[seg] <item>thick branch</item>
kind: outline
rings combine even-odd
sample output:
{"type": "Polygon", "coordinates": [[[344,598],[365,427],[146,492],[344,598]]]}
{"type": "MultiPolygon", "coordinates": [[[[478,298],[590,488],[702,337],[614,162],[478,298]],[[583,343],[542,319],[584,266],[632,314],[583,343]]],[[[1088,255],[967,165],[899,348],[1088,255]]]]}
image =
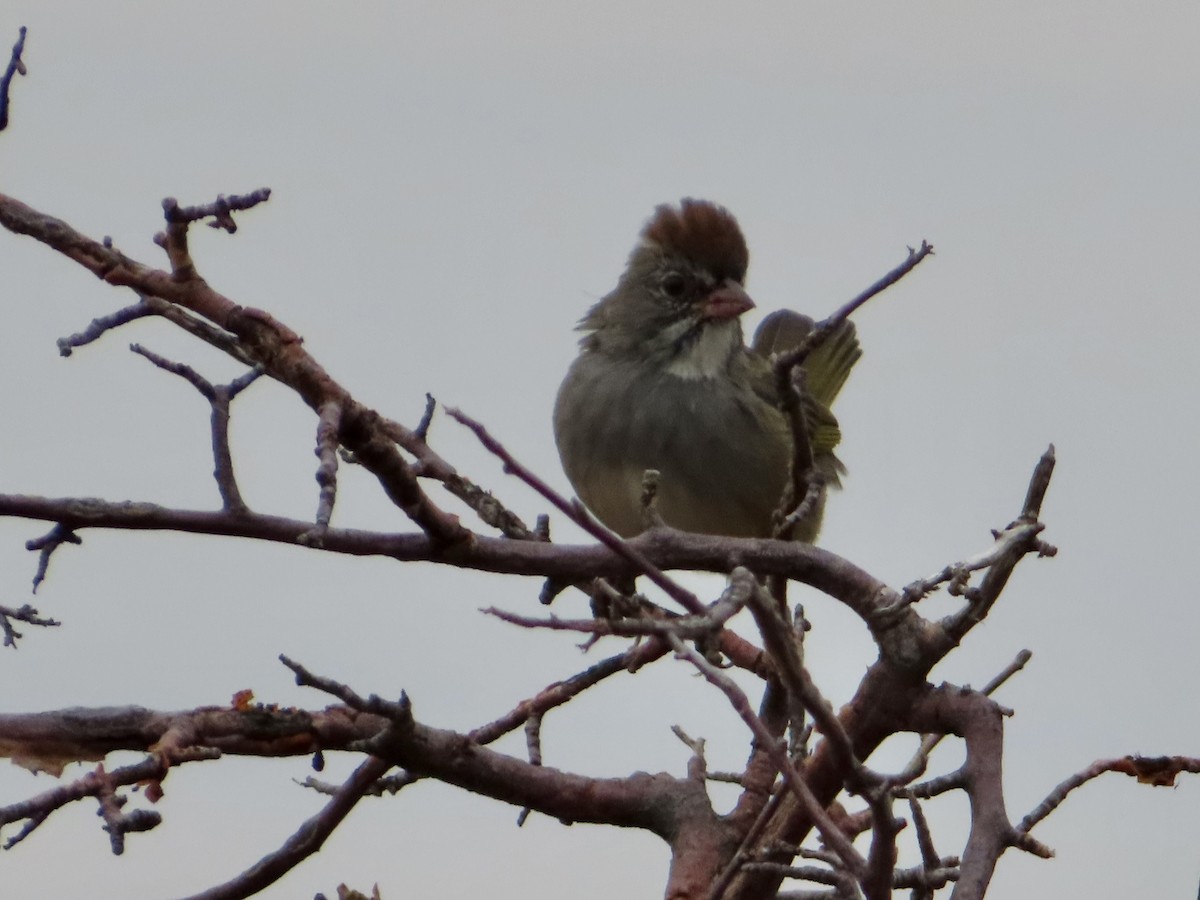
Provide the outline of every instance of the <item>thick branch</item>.
{"type": "Polygon", "coordinates": [[[197,216],[221,216],[235,199],[249,207],[265,199],[265,191],[208,206],[184,208],[169,199],[163,203],[169,226],[162,240],[173,266],[170,272],[155,269],[130,258],[103,243],[88,238],[63,221],[37,211],[15,199],[0,193],[0,224],[15,233],[29,235],[68,257],[111,285],[130,287],[140,294],[170,302],[207,320],[237,338],[235,358],[249,358],[273,378],[292,388],[315,413],[330,401],[339,404],[343,412],[340,440],[378,479],[387,496],[435,540],[450,545],[468,540],[470,535],[455,518],[432,503],[420,488],[414,473],[388,436],[380,415],[360,404],[303,349],[300,336],[262,310],[240,306],[212,288],[197,273],[187,250],[186,230],[190,221],[197,216]]]}
{"type": "MultiPolygon", "coordinates": [[[[636,774],[627,778],[595,779],[529,763],[485,748],[467,736],[409,721],[406,728],[388,727],[387,719],[338,706],[316,712],[262,708],[248,710],[206,709],[169,713],[127,707],[111,709],[73,710],[21,715],[0,715],[0,753],[29,768],[58,773],[67,762],[101,759],[111,751],[126,750],[161,753],[165,741],[174,753],[200,747],[228,754],[259,756],[307,756],[319,750],[368,748],[376,755],[413,773],[426,775],[517,806],[528,806],[555,818],[646,828],[668,838],[676,824],[674,813],[683,798],[703,789],[665,775],[636,774]]],[[[0,825],[28,817],[31,807],[29,802],[0,810],[0,825]]],[[[80,799],[72,794],[61,801],[80,799]]]]}
{"type": "Polygon", "coordinates": [[[966,761],[963,768],[964,786],[970,802],[971,826],[962,861],[958,882],[951,900],[982,900],[1000,856],[1013,842],[1014,834],[1006,812],[1002,782],[1003,715],[1000,707],[981,693],[952,687],[943,687],[930,691],[914,709],[914,728],[922,732],[949,732],[964,737],[966,744],[966,761]]]}
{"type": "Polygon", "coordinates": [[[187,736],[188,746],[209,748],[227,754],[265,757],[307,755],[322,749],[349,749],[354,743],[376,736],[384,723],[377,717],[363,716],[341,707],[309,713],[301,710],[247,709],[209,707],[175,712],[162,712],[131,706],[90,709],[77,708],[26,714],[0,714],[0,754],[31,770],[60,774],[63,766],[70,762],[102,760],[108,753],[120,750],[150,752],[169,734],[187,736]]]}
{"type": "MultiPolygon", "coordinates": [[[[778,574],[812,586],[841,601],[867,619],[882,605],[893,603],[900,595],[850,562],[826,550],[803,543],[699,535],[668,529],[645,534],[625,542],[660,568],[727,573],[740,563],[760,574],[778,574]]],[[[539,541],[519,541],[475,535],[471,541],[447,546],[421,533],[402,534],[331,528],[324,535],[322,550],[341,554],[387,556],[400,561],[429,561],[483,571],[578,580],[639,574],[640,570],[604,546],[555,544],[539,541]]],[[[226,512],[172,509],[145,502],[109,502],[93,498],[49,498],[27,495],[0,495],[0,515],[55,522],[74,532],[89,528],[185,532],[245,538],[302,546],[301,536],[312,527],[309,521],[252,513],[234,516],[226,512]]]]}

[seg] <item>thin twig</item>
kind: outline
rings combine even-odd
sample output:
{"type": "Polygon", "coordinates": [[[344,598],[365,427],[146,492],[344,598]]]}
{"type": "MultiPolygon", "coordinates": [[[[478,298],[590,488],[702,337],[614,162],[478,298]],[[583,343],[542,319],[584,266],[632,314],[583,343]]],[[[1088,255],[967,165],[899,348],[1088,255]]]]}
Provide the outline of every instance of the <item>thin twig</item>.
{"type": "Polygon", "coordinates": [[[673,634],[687,640],[695,640],[711,636],[714,629],[713,623],[705,617],[686,616],[667,619],[641,618],[633,617],[613,618],[565,619],[552,615],[547,618],[529,617],[492,607],[479,610],[485,614],[524,628],[566,631],[603,636],[636,637],[673,634]]]}
{"type": "Polygon", "coordinates": [[[707,900],[721,900],[730,883],[747,862],[758,843],[759,839],[782,805],[785,792],[780,790],[774,793],[758,814],[743,838],[736,852],[711,886],[707,900]]]}
{"type": "MultiPolygon", "coordinates": [[[[945,737],[945,733],[933,733],[923,735],[918,749],[903,770],[897,774],[888,778],[889,783],[896,785],[905,785],[924,774],[928,764],[929,757],[933,750],[945,737]]],[[[1031,659],[1033,654],[1029,649],[1022,649],[1006,667],[989,681],[980,692],[986,696],[990,696],[1011,677],[1023,668],[1031,659]]],[[[941,792],[960,786],[957,782],[941,782],[935,786],[941,792]]],[[[900,792],[897,796],[905,796],[905,792],[900,792]]]]}
{"type": "MultiPolygon", "coordinates": [[[[914,826],[922,859],[921,870],[927,874],[940,868],[940,858],[936,852],[933,842],[927,819],[919,802],[915,797],[909,797],[908,802],[910,813],[914,826]]],[[[933,891],[924,885],[914,888],[913,900],[931,900],[933,891]]]]}
{"type": "Polygon", "coordinates": [[[1200,758],[1179,756],[1145,757],[1137,754],[1119,758],[1100,760],[1057,785],[1039,805],[1022,819],[1015,829],[1019,834],[1026,834],[1060,805],[1072,791],[1105,773],[1117,773],[1136,778],[1139,783],[1155,786],[1174,786],[1177,778],[1181,773],[1200,774],[1200,758]]]}
{"type": "Polygon", "coordinates": [[[767,729],[752,709],[746,696],[736,684],[695,650],[673,635],[668,635],[667,639],[676,653],[693,664],[708,681],[720,689],[766,751],[770,753],[787,786],[811,818],[822,838],[837,854],[843,865],[858,878],[866,872],[866,862],[836,825],[813,795],[803,777],[788,758],[781,744],[767,729]]]}
{"type": "Polygon", "coordinates": [[[188,900],[241,900],[259,893],[294,868],[305,859],[319,851],[327,838],[357,804],[393,765],[373,756],[362,762],[321,811],[307,820],[277,849],[229,881],[191,896],[188,900]]]}
{"type": "Polygon", "coordinates": [[[11,82],[15,74],[26,75],[27,69],[22,59],[27,30],[25,26],[20,26],[19,31],[19,37],[12,49],[10,59],[4,73],[0,78],[0,132],[8,126],[10,105],[10,90],[11,82]]]}
{"type": "Polygon", "coordinates": [[[0,605],[0,632],[3,636],[3,646],[16,648],[16,642],[24,635],[14,629],[13,621],[20,621],[37,627],[56,627],[61,625],[60,621],[50,618],[41,617],[38,610],[29,604],[25,604],[18,608],[0,605]]]}
{"type": "MultiPolygon", "coordinates": [[[[447,461],[433,450],[426,441],[428,424],[424,415],[416,430],[390,419],[381,419],[380,424],[391,439],[417,459],[412,468],[417,477],[431,478],[441,482],[445,489],[468,505],[487,524],[511,539],[549,541],[548,534],[542,536],[536,529],[530,530],[520,518],[508,509],[491,493],[460,473],[447,461]],[[425,432],[420,431],[425,424],[425,432]]],[[[432,419],[435,401],[432,395],[427,394],[426,414],[432,419]]]]}
{"type": "Polygon", "coordinates": [[[226,385],[214,385],[188,365],[169,360],[135,342],[129,349],[142,356],[159,368],[183,378],[191,384],[210,404],[210,429],[214,468],[213,474],[225,511],[239,515],[249,512],[240,492],[235,474],[229,439],[230,408],[233,400],[263,374],[263,367],[257,366],[226,385]]]}
{"type": "Polygon", "coordinates": [[[831,316],[816,326],[814,333],[826,330],[832,331],[868,301],[900,280],[910,272],[926,258],[934,253],[933,245],[923,239],[918,249],[908,248],[908,255],[905,261],[894,268],[841,307],[831,316]]]}
{"type": "Polygon", "coordinates": [[[551,709],[564,705],[586,690],[618,673],[634,671],[664,656],[668,650],[665,641],[652,638],[638,646],[599,662],[567,679],[550,684],[536,695],[518,704],[511,710],[492,722],[474,729],[467,735],[471,741],[478,744],[488,744],[521,726],[532,715],[543,715],[551,709]]]}
{"type": "Polygon", "coordinates": [[[311,687],[333,696],[352,708],[364,712],[384,717],[398,724],[409,724],[412,720],[411,704],[403,691],[399,701],[390,701],[373,694],[363,698],[346,685],[333,679],[313,673],[301,664],[282,654],[278,658],[285,666],[293,671],[298,685],[311,687]]]}
{"type": "MultiPolygon", "coordinates": [[[[524,728],[528,759],[531,764],[537,766],[542,765],[541,737],[541,729],[543,718],[541,713],[532,714],[526,721],[524,728]]],[[[522,828],[532,812],[531,807],[523,807],[517,818],[517,826],[522,828]]]]}
{"type": "Polygon", "coordinates": [[[774,364],[776,372],[789,372],[797,367],[861,306],[905,276],[927,257],[933,254],[933,246],[923,239],[919,249],[908,248],[908,255],[905,261],[894,268],[828,317],[816,325],[800,344],[776,357],[774,364]]]}
{"type": "MultiPolygon", "coordinates": [[[[792,439],[791,482],[781,499],[772,536],[779,539],[789,539],[794,524],[816,504],[823,486],[816,470],[811,439],[812,435],[804,402],[804,370],[777,364],[774,369],[776,395],[788,424],[792,439]]],[[[779,597],[780,607],[786,609],[786,597],[779,597]]]]}
{"type": "Polygon", "coordinates": [[[114,312],[106,316],[94,318],[84,330],[65,337],[59,338],[56,342],[61,356],[68,357],[72,355],[74,349],[95,341],[108,331],[144,317],[157,314],[155,310],[143,297],[138,302],[114,312]]]}
{"type": "Polygon", "coordinates": [[[880,781],[878,777],[869,772],[856,757],[849,737],[828,700],[817,689],[802,663],[791,627],[785,622],[776,605],[756,582],[749,596],[749,605],[766,648],[776,663],[780,678],[789,693],[813,718],[817,727],[835,750],[844,768],[847,783],[855,793],[865,794],[880,781]]]}
{"type": "Polygon", "coordinates": [[[429,393],[425,393],[426,403],[422,416],[413,432],[415,436],[423,442],[427,441],[428,433],[437,405],[435,398],[429,393]]]}
{"type": "Polygon", "coordinates": [[[566,500],[534,473],[519,462],[487,430],[482,424],[456,409],[446,409],[447,414],[471,430],[485,447],[504,462],[506,472],[514,475],[532,488],[608,548],[625,559],[689,612],[699,616],[704,614],[704,606],[695,596],[669,577],[643,554],[600,523],[579,503],[566,500]]]}
{"type": "Polygon", "coordinates": [[[25,546],[28,551],[39,550],[39,558],[33,581],[32,591],[35,595],[39,587],[46,577],[51,558],[55,550],[64,544],[82,545],[82,539],[74,533],[74,529],[59,522],[52,527],[48,533],[39,538],[32,539],[26,542],[25,546]]]}
{"type": "MultiPolygon", "coordinates": [[[[598,635],[610,635],[630,637],[673,634],[686,640],[710,639],[725,626],[726,622],[745,606],[757,585],[753,575],[744,567],[736,567],[730,575],[729,583],[718,599],[701,615],[668,616],[663,618],[635,614],[616,618],[563,619],[553,615],[547,618],[525,616],[492,607],[481,609],[483,613],[521,627],[575,632],[598,635]]],[[[601,579],[601,587],[613,590],[601,579]]]]}
{"type": "Polygon", "coordinates": [[[910,604],[926,597],[943,584],[947,584],[947,592],[953,596],[966,596],[970,601],[976,596],[969,586],[970,573],[988,568],[1011,553],[1014,549],[1024,546],[1029,540],[1045,528],[1039,523],[1028,523],[1018,521],[1003,531],[993,533],[994,544],[985,551],[946,566],[936,574],[909,584],[903,589],[900,604],[880,611],[880,615],[887,616],[910,604]]]}
{"type": "Polygon", "coordinates": [[[1028,553],[1035,552],[1040,556],[1054,556],[1055,549],[1038,538],[1042,526],[1038,519],[1041,503],[1045,495],[1055,464],[1055,449],[1051,444],[1036,464],[1020,518],[1002,534],[1015,535],[991,565],[973,594],[969,595],[969,602],[958,612],[943,619],[940,624],[949,639],[958,643],[976,625],[985,618],[1000,595],[1017,563],[1028,553]]]}
{"type": "Polygon", "coordinates": [[[163,201],[164,214],[168,223],[185,224],[207,218],[213,218],[212,222],[207,223],[210,227],[224,230],[229,233],[236,233],[237,226],[232,217],[233,211],[245,211],[267,201],[272,193],[270,188],[261,188],[244,195],[218,195],[217,199],[209,203],[195,206],[182,207],[172,198],[163,201]]]}
{"type": "Polygon", "coordinates": [[[642,513],[643,523],[646,529],[662,527],[665,523],[657,506],[657,497],[661,474],[659,470],[653,469],[648,469],[643,472],[641,486],[640,505],[642,513]]]}
{"type": "Polygon", "coordinates": [[[317,439],[315,451],[319,461],[315,478],[319,486],[319,501],[315,521],[317,529],[323,531],[328,528],[336,498],[338,459],[337,455],[343,410],[341,403],[335,400],[330,400],[322,404],[318,412],[317,439]]]}

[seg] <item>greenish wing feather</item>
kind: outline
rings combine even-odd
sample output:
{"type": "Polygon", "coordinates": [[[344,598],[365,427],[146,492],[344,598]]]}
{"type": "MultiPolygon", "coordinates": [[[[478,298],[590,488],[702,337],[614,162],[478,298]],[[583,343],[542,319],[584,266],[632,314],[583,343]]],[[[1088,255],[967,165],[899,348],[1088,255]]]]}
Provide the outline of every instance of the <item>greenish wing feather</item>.
{"type": "MultiPolygon", "coordinates": [[[[804,402],[813,453],[822,467],[826,469],[832,485],[839,485],[844,468],[833,452],[842,439],[837,420],[829,408],[844,385],[851,370],[862,354],[853,323],[847,321],[806,359],[802,367],[805,371],[805,387],[804,402]]],[[[811,333],[816,324],[811,318],[789,310],[779,310],[768,316],[757,329],[751,348],[765,361],[775,355],[795,348],[811,333]]],[[[771,377],[764,372],[764,379],[771,377]]]]}
{"type": "MultiPolygon", "coordinates": [[[[802,367],[806,373],[806,392],[823,407],[830,407],[843,386],[851,370],[862,354],[853,322],[846,321],[806,359],[802,367]]],[[[793,349],[810,334],[815,324],[811,318],[789,310],[779,310],[765,318],[755,333],[752,348],[764,358],[793,349]]]]}

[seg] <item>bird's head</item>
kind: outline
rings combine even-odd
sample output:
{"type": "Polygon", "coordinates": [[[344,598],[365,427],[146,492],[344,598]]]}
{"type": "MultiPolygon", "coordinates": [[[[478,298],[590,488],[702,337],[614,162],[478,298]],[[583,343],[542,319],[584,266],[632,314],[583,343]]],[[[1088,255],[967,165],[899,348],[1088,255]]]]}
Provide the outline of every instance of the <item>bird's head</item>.
{"type": "Polygon", "coordinates": [[[605,353],[634,356],[661,363],[680,377],[712,377],[742,345],[739,316],[755,306],[743,287],[749,258],[746,243],[736,220],[725,208],[707,201],[686,198],[677,206],[661,204],[644,227],[616,288],[591,309],[579,326],[586,334],[584,346],[605,353]]]}

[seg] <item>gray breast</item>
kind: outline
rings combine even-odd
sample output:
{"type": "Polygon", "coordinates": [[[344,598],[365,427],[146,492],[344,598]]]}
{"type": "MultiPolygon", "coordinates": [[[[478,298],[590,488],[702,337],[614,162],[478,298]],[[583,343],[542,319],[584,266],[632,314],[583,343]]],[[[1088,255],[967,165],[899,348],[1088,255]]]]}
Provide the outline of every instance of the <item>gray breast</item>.
{"type": "Polygon", "coordinates": [[[642,474],[647,468],[661,471],[658,508],[666,523],[685,530],[739,536],[769,535],[772,511],[778,506],[787,477],[791,454],[790,441],[780,412],[749,389],[738,391],[725,379],[687,379],[663,374],[661,368],[584,353],[576,360],[561,388],[555,410],[555,435],[566,472],[579,496],[603,522],[622,535],[634,535],[644,529],[640,503],[642,474]]]}

